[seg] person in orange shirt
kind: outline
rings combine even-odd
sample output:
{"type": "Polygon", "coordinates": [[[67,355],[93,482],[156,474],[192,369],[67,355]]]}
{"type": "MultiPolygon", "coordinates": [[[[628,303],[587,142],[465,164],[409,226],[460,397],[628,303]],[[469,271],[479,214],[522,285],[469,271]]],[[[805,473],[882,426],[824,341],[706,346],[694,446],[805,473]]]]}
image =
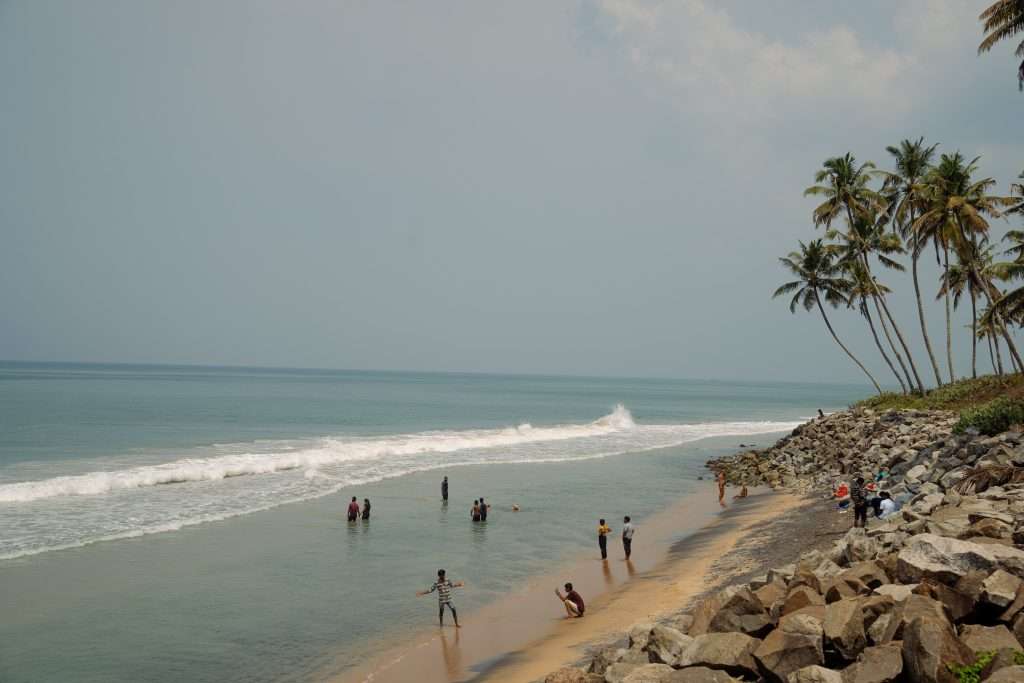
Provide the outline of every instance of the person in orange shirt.
{"type": "Polygon", "coordinates": [[[602,559],[603,560],[607,560],[607,537],[613,530],[606,524],[605,519],[599,519],[598,534],[598,541],[602,559]]]}

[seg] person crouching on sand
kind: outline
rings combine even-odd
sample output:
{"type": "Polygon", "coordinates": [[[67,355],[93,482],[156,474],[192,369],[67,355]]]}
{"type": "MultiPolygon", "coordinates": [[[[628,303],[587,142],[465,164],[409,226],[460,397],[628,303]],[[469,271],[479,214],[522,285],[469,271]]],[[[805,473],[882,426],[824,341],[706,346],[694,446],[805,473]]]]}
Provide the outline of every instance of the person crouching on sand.
{"type": "Polygon", "coordinates": [[[555,592],[561,602],[562,602],[567,614],[567,618],[582,618],[585,610],[585,604],[579,593],[575,591],[571,582],[564,583],[566,594],[564,595],[556,587],[555,592]]]}
{"type": "Polygon", "coordinates": [[[444,607],[447,606],[451,612],[454,622],[455,628],[460,628],[457,617],[457,613],[455,608],[451,599],[451,590],[454,588],[464,587],[464,582],[452,582],[446,578],[446,573],[444,569],[439,569],[437,573],[437,581],[433,584],[429,590],[417,592],[417,596],[423,596],[436,591],[438,593],[439,615],[439,626],[443,628],[444,607]]]}

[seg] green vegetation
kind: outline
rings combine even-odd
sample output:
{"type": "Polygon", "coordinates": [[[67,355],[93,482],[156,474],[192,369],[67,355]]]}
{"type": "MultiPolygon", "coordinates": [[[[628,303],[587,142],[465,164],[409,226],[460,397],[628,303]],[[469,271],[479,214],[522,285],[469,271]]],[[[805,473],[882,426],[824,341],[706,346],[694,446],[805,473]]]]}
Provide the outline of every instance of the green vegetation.
{"type": "Polygon", "coordinates": [[[981,679],[981,674],[997,655],[993,650],[979,653],[975,662],[971,664],[962,666],[950,663],[946,665],[950,672],[953,673],[959,683],[980,683],[981,679]]]}
{"type": "Polygon", "coordinates": [[[1016,651],[1013,656],[1014,658],[1013,660],[1015,665],[1024,665],[1024,651],[1016,651]]]}
{"type": "Polygon", "coordinates": [[[928,391],[923,395],[904,395],[896,393],[887,393],[860,401],[854,407],[870,408],[875,410],[908,409],[963,411],[973,409],[999,398],[1008,398],[1024,400],[1024,375],[1015,374],[1006,376],[990,375],[954,382],[928,391]]]}
{"type": "Polygon", "coordinates": [[[954,433],[961,434],[971,428],[976,429],[982,434],[991,436],[1010,429],[1013,424],[1024,424],[1024,401],[1004,397],[1000,397],[974,408],[963,411],[959,421],[955,424],[953,429],[954,433]]]}

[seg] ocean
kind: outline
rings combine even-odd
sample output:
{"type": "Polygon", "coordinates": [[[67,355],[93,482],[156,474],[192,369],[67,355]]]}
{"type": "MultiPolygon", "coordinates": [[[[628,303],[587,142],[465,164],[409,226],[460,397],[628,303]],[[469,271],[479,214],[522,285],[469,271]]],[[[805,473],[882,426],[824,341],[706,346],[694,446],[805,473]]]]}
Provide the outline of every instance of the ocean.
{"type": "MultiPolygon", "coordinates": [[[[392,372],[72,364],[0,363],[0,681],[305,681],[361,665],[383,646],[436,624],[436,603],[414,595],[429,586],[439,566],[467,586],[456,594],[461,617],[512,594],[531,579],[593,551],[596,520],[631,514],[637,523],[700,489],[704,461],[744,443],[765,445],[817,412],[843,408],[866,393],[862,386],[843,385],[392,372]],[[371,520],[349,524],[343,514],[351,496],[372,501],[371,520]],[[487,523],[471,523],[468,508],[482,495],[493,507],[487,523]],[[450,478],[450,503],[439,500],[442,475],[450,478]]],[[[679,535],[694,530],[683,520],[679,535]]]]}

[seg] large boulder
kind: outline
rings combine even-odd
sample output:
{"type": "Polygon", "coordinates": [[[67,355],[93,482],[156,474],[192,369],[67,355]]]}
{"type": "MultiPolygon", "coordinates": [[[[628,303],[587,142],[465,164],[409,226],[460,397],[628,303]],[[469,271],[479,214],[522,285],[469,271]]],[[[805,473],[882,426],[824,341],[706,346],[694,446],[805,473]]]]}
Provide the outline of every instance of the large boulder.
{"type": "Polygon", "coordinates": [[[651,629],[645,649],[650,656],[650,661],[654,663],[661,663],[673,666],[677,664],[684,650],[693,642],[693,638],[675,629],[661,625],[656,625],[651,629]]]}
{"type": "Polygon", "coordinates": [[[786,598],[781,611],[781,615],[787,615],[808,606],[821,605],[825,604],[824,598],[814,589],[806,585],[799,585],[790,590],[786,598]]]}
{"type": "Polygon", "coordinates": [[[688,668],[677,670],[667,679],[671,683],[738,683],[740,679],[735,678],[723,671],[712,669],[705,667],[688,667],[688,668]]]}
{"type": "Polygon", "coordinates": [[[922,616],[912,620],[903,631],[902,651],[907,680],[911,683],[951,683],[954,679],[947,664],[964,665],[973,661],[973,652],[957,638],[950,622],[934,617],[922,616]]]}
{"type": "Polygon", "coordinates": [[[711,618],[707,628],[707,632],[739,632],[755,636],[765,635],[774,625],[774,621],[766,611],[762,602],[749,588],[741,586],[731,590],[723,591],[719,598],[720,606],[711,618]]]}
{"type": "Polygon", "coordinates": [[[908,624],[915,619],[922,617],[944,621],[948,621],[948,611],[942,603],[927,596],[913,594],[895,606],[885,630],[875,642],[879,644],[901,639],[908,624]]]}
{"type": "Polygon", "coordinates": [[[632,625],[628,633],[629,648],[641,650],[646,648],[651,632],[654,627],[654,623],[643,622],[632,625]]]}
{"type": "Polygon", "coordinates": [[[822,639],[820,635],[810,635],[804,632],[795,632],[786,630],[789,624],[800,625],[802,631],[805,625],[798,621],[794,620],[785,626],[781,626],[767,636],[754,653],[754,657],[766,678],[774,683],[787,683],[790,674],[800,669],[814,665],[822,665],[824,661],[822,639]]]}
{"type": "Polygon", "coordinates": [[[1024,680],[1024,666],[1018,665],[1003,668],[991,675],[986,681],[986,683],[1019,683],[1024,680]]]}
{"type": "Polygon", "coordinates": [[[891,683],[900,679],[903,669],[902,643],[895,642],[884,645],[869,647],[862,651],[854,663],[844,670],[844,683],[891,683]]]}
{"type": "Polygon", "coordinates": [[[857,656],[867,645],[867,640],[864,628],[865,619],[862,610],[862,601],[858,599],[846,599],[827,605],[823,627],[825,639],[848,661],[854,660],[857,656]]]}
{"type": "Polygon", "coordinates": [[[605,683],[622,683],[626,676],[633,670],[644,665],[624,662],[618,662],[611,665],[605,670],[604,677],[605,683]]]}
{"type": "Polygon", "coordinates": [[[675,666],[681,667],[698,666],[723,670],[735,676],[749,676],[756,675],[757,667],[753,654],[760,645],[761,641],[741,633],[708,633],[694,638],[682,653],[675,666]]]}
{"type": "Polygon", "coordinates": [[[621,683],[667,683],[674,672],[673,668],[664,664],[658,663],[650,663],[652,664],[642,665],[637,667],[632,670],[623,678],[621,683]]]}
{"type": "Polygon", "coordinates": [[[604,680],[602,676],[584,671],[581,669],[573,667],[564,667],[550,674],[544,679],[544,683],[600,683],[604,680]]]}
{"type": "Polygon", "coordinates": [[[798,670],[789,674],[788,683],[844,683],[843,677],[842,673],[821,667],[822,666],[813,665],[798,670]]]}
{"type": "Polygon", "coordinates": [[[1024,575],[1024,551],[1000,545],[982,544],[929,534],[921,534],[913,537],[899,553],[897,570],[901,581],[905,583],[914,582],[927,578],[952,585],[972,570],[990,572],[1000,568],[1016,575],[1024,575]]]}
{"type": "Polygon", "coordinates": [[[983,602],[1004,609],[1010,606],[1014,601],[1023,583],[1018,577],[1000,569],[992,573],[982,584],[981,598],[983,602]]]}
{"type": "Polygon", "coordinates": [[[1004,624],[990,627],[981,625],[965,625],[961,630],[960,639],[972,652],[976,658],[979,653],[1006,650],[1015,652],[1022,649],[1020,643],[1010,630],[1004,624]]]}

